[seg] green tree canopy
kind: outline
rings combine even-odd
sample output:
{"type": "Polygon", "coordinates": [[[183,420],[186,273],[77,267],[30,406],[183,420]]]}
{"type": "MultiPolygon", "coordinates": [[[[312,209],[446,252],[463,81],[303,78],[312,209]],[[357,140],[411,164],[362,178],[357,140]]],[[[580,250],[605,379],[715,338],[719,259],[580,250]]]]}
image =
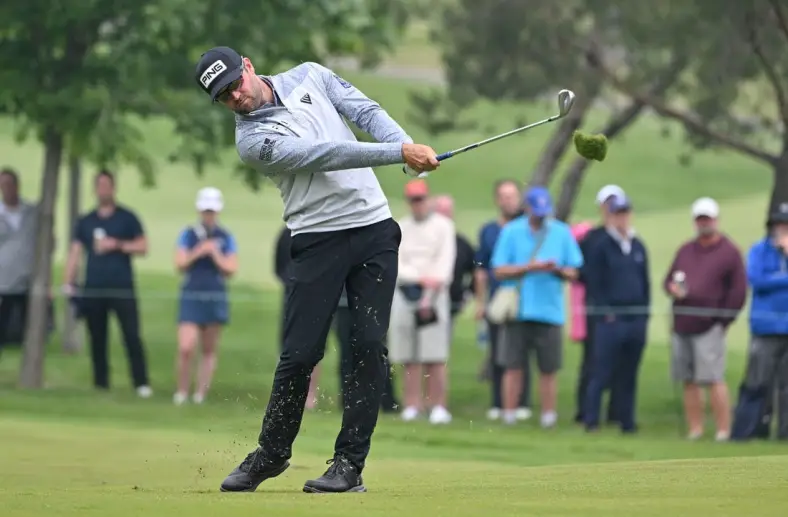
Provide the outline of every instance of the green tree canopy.
{"type": "Polygon", "coordinates": [[[135,119],[157,116],[173,119],[183,143],[173,158],[187,160],[199,168],[232,144],[233,125],[222,110],[212,108],[194,81],[194,66],[202,52],[213,46],[230,45],[252,58],[261,72],[305,60],[320,60],[327,55],[359,55],[363,63],[374,62],[399,34],[407,18],[406,0],[293,0],[289,1],[171,0],[64,0],[45,4],[38,2],[3,2],[0,6],[0,112],[18,121],[20,140],[35,134],[45,147],[44,176],[40,207],[42,222],[37,240],[37,260],[22,376],[24,385],[41,386],[46,302],[51,264],[51,235],[60,166],[65,153],[105,167],[129,162],[139,170],[145,183],[153,184],[156,160],[142,148],[143,134],[135,119]]]}

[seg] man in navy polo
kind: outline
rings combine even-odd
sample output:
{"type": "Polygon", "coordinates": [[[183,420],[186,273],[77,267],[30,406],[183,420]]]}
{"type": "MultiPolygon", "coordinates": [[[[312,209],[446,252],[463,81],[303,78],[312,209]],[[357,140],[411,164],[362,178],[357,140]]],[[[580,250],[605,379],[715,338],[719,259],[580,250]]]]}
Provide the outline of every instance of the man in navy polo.
{"type": "Polygon", "coordinates": [[[83,254],[86,260],[83,291],[80,295],[83,313],[89,331],[94,385],[100,389],[110,389],[108,354],[108,318],[110,312],[114,312],[119,322],[129,361],[133,385],[140,397],[147,398],[151,396],[145,354],[140,335],[138,307],[132,263],[132,257],[147,254],[147,241],[140,220],[130,209],[117,204],[115,197],[115,179],[110,171],[102,171],[95,177],[95,186],[98,203],[97,208],[80,218],[75,227],[66,267],[64,292],[70,296],[76,296],[75,279],[83,254]]]}
{"type": "Polygon", "coordinates": [[[598,428],[603,389],[614,381],[618,383],[618,394],[616,412],[623,433],[631,433],[637,430],[635,410],[638,373],[643,351],[645,347],[651,297],[647,250],[631,225],[631,201],[624,195],[616,195],[608,204],[610,215],[606,235],[600,237],[587,256],[584,271],[587,283],[591,287],[600,315],[595,324],[594,332],[593,367],[588,388],[584,414],[586,430],[593,431],[598,428]]]}

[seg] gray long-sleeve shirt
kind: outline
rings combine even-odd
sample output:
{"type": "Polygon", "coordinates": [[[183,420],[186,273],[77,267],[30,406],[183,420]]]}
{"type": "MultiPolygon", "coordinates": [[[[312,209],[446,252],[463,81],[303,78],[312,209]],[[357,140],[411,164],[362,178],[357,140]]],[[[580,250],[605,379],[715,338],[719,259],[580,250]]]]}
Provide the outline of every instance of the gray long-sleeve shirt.
{"type": "Polygon", "coordinates": [[[401,144],[413,141],[396,122],[375,102],[330,70],[316,63],[308,62],[269,78],[281,102],[279,106],[267,105],[251,113],[236,116],[236,146],[242,160],[273,181],[279,189],[284,203],[283,219],[293,235],[305,232],[326,232],[370,225],[391,217],[387,200],[371,167],[403,163],[401,144]],[[381,143],[358,142],[342,115],[381,143]]]}

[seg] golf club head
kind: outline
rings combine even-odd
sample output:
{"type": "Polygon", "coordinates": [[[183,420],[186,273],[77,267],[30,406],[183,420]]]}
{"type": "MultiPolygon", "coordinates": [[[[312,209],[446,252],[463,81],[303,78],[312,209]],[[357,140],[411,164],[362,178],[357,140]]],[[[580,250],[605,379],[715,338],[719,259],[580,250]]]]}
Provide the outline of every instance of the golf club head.
{"type": "Polygon", "coordinates": [[[571,110],[573,106],[575,99],[575,95],[571,90],[563,89],[558,93],[558,97],[559,117],[563,117],[567,115],[571,110]]]}

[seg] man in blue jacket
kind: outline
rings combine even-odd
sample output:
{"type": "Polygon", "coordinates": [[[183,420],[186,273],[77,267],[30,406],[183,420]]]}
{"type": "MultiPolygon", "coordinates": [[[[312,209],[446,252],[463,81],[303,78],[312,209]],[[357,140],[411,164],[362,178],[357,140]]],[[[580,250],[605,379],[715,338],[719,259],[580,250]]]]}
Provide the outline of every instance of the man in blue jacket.
{"type": "Polygon", "coordinates": [[[594,294],[594,300],[600,313],[594,329],[594,362],[586,400],[584,415],[586,429],[591,432],[598,428],[602,394],[605,387],[615,378],[619,388],[615,411],[623,432],[629,433],[637,431],[635,412],[637,378],[643,350],[645,346],[651,296],[647,250],[632,228],[630,220],[632,205],[626,195],[616,195],[609,203],[610,219],[606,232],[593,247],[585,261],[584,271],[587,276],[587,284],[594,294]]]}
{"type": "Polygon", "coordinates": [[[764,389],[767,400],[774,389],[778,390],[778,411],[779,417],[778,438],[788,439],[788,203],[783,203],[770,215],[768,223],[769,234],[764,238],[752,246],[748,256],[747,267],[747,277],[752,290],[752,299],[749,316],[751,339],[745,385],[751,389],[764,389]]]}

